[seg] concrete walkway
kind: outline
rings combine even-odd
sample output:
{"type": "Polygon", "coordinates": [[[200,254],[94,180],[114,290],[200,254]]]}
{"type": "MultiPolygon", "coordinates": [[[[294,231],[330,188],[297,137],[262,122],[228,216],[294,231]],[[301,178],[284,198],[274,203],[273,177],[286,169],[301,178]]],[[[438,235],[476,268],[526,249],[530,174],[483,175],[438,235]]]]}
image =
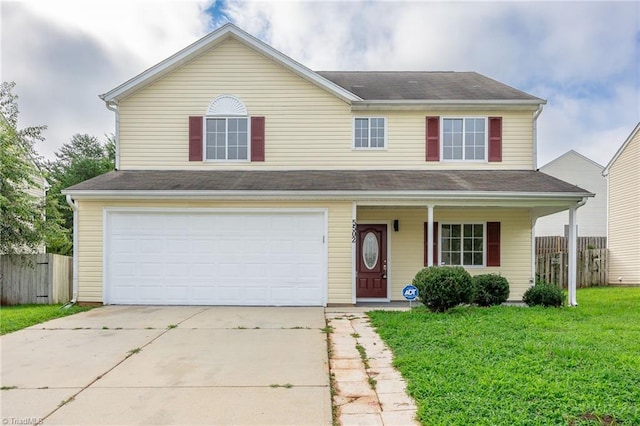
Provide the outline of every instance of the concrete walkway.
{"type": "Polygon", "coordinates": [[[323,308],[150,307],[108,306],[42,324],[0,337],[1,418],[2,424],[42,424],[88,425],[179,424],[298,425],[303,424],[330,425],[332,421],[326,337],[323,308]]]}
{"type": "Polygon", "coordinates": [[[406,385],[400,374],[392,366],[392,353],[372,328],[366,313],[370,308],[328,308],[325,313],[328,324],[334,329],[331,334],[330,369],[333,376],[335,394],[333,398],[339,422],[343,426],[361,425],[372,426],[378,425],[392,426],[419,425],[416,419],[416,407],[414,401],[406,394],[406,385]]]}

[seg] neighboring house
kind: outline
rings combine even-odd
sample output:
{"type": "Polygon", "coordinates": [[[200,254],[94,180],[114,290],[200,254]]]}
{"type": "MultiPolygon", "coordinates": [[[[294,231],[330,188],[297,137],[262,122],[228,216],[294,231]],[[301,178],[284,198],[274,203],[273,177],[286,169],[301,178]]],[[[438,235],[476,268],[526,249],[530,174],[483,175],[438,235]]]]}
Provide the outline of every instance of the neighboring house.
{"type": "Polygon", "coordinates": [[[602,173],[608,180],[608,225],[607,240],[609,251],[609,284],[640,285],[640,122],[638,124],[613,157],[602,173]]]}
{"type": "MultiPolygon", "coordinates": [[[[586,204],[577,211],[578,234],[585,237],[590,236],[606,236],[607,208],[607,181],[602,175],[604,167],[573,150],[571,150],[540,168],[540,171],[569,183],[576,185],[596,195],[589,199],[586,204]]],[[[565,229],[568,225],[569,217],[567,212],[562,212],[546,216],[538,219],[535,226],[536,236],[560,236],[565,235],[565,229]]]]}
{"type": "Polygon", "coordinates": [[[510,280],[512,300],[519,300],[534,280],[532,221],[540,216],[572,208],[592,194],[534,169],[535,123],[545,101],[473,72],[314,72],[229,23],[100,97],[117,113],[117,170],[73,186],[65,191],[75,209],[78,301],[111,304],[295,305],[352,304],[356,302],[402,300],[401,290],[424,265],[463,265],[473,274],[496,272],[510,280]]]}

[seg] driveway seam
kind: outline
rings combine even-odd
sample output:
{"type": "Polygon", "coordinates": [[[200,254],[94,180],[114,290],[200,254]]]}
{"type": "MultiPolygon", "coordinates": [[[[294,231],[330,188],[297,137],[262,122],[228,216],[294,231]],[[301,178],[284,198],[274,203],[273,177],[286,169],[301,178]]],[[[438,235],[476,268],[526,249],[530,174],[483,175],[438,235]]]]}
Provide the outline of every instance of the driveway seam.
{"type": "MultiPolygon", "coordinates": [[[[36,425],[41,425],[45,420],[68,404],[74,401],[77,396],[90,387],[119,366],[136,353],[129,352],[125,357],[103,373],[99,375],[88,384],[64,401],[53,410],[46,415],[39,419],[36,425]]],[[[148,346],[155,341],[176,327],[167,327],[166,329],[150,340],[139,348],[141,350],[148,346]]],[[[206,310],[206,308],[193,314],[177,323],[178,325],[190,319],[206,310]]]]}

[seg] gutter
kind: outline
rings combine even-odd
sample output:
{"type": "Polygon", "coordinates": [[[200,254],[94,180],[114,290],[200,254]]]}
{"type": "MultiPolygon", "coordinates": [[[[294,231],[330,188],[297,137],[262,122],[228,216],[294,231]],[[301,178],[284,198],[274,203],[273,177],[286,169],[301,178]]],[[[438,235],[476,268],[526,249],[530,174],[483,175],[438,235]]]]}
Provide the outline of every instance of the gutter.
{"type": "Polygon", "coordinates": [[[381,111],[388,108],[407,110],[420,110],[429,107],[445,109],[457,108],[474,109],[478,110],[498,108],[502,109],[506,108],[513,109],[517,108],[531,110],[535,108],[540,109],[540,106],[547,102],[540,99],[518,100],[509,99],[505,100],[484,99],[482,100],[458,100],[452,99],[444,100],[432,99],[434,100],[414,99],[402,99],[400,100],[372,100],[354,101],[351,103],[352,111],[381,111]]]}
{"type": "Polygon", "coordinates": [[[586,197],[593,197],[594,194],[587,192],[510,192],[484,191],[346,191],[326,190],[328,191],[282,190],[268,191],[258,190],[140,190],[81,190],[63,191],[63,194],[76,197],[99,199],[111,198],[116,199],[134,198],[139,199],[152,199],[171,198],[175,199],[204,198],[243,198],[266,199],[291,198],[297,199],[302,198],[318,199],[322,198],[371,200],[392,199],[424,200],[425,198],[447,200],[455,199],[464,200],[510,199],[521,200],[561,200],[568,201],[586,197]]]}
{"type": "Polygon", "coordinates": [[[107,109],[115,113],[115,171],[120,169],[119,165],[120,161],[119,144],[119,112],[118,105],[117,101],[105,101],[107,109]]]}
{"type": "Polygon", "coordinates": [[[78,295],[78,237],[78,206],[77,201],[73,200],[72,196],[69,194],[66,195],[66,200],[69,205],[73,211],[73,264],[72,268],[73,272],[73,288],[71,304],[77,303],[78,295]]]}
{"type": "Polygon", "coordinates": [[[537,163],[537,119],[542,112],[544,104],[540,104],[538,108],[534,113],[533,118],[533,170],[538,170],[537,163]]]}

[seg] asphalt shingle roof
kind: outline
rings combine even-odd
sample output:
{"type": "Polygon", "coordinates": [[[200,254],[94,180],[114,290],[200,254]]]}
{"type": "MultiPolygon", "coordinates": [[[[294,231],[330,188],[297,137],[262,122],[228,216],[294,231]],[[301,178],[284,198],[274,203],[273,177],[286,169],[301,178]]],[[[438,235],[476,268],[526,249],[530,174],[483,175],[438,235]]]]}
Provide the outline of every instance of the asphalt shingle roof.
{"type": "Polygon", "coordinates": [[[390,71],[386,72],[372,71],[318,71],[317,73],[336,84],[366,100],[513,100],[536,101],[544,102],[543,100],[475,72],[404,72],[390,71]]]}
{"type": "Polygon", "coordinates": [[[381,191],[438,191],[461,192],[473,191],[484,192],[565,193],[578,196],[588,194],[588,191],[540,172],[529,170],[451,170],[444,171],[422,170],[415,171],[405,170],[338,170],[316,171],[185,171],[181,170],[165,171],[152,170],[134,171],[111,171],[110,172],[70,187],[67,191],[381,191]]]}

